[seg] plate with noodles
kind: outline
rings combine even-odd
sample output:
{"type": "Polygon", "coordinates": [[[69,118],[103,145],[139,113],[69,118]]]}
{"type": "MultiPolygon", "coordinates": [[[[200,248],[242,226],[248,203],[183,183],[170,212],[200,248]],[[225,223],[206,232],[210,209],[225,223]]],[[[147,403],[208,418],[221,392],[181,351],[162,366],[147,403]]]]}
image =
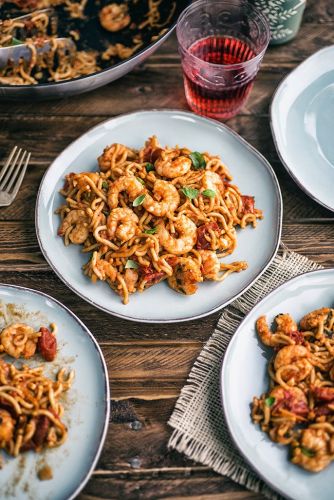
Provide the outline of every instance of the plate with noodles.
{"type": "Polygon", "coordinates": [[[267,267],[276,253],[281,231],[281,196],[276,176],[265,159],[241,138],[224,125],[186,112],[164,110],[133,113],[109,120],[92,129],[68,147],[50,166],[41,183],[36,206],[36,229],[42,252],[58,276],[82,298],[111,314],[136,321],[151,322],[176,322],[199,318],[218,310],[242,293],[267,267]]]}
{"type": "Polygon", "coordinates": [[[59,302],[44,293],[18,286],[0,284],[0,422],[1,498],[33,498],[37,500],[48,498],[59,500],[75,498],[87,482],[99,458],[107,431],[109,416],[109,388],[107,370],[101,350],[90,332],[76,316],[59,302]]]}
{"type": "Polygon", "coordinates": [[[334,439],[334,295],[333,291],[334,269],[309,272],[292,279],[279,287],[258,303],[244,319],[230,342],[224,358],[221,374],[221,386],[222,400],[226,421],[235,443],[252,468],[273,488],[286,497],[298,500],[328,500],[333,497],[334,439]]]}

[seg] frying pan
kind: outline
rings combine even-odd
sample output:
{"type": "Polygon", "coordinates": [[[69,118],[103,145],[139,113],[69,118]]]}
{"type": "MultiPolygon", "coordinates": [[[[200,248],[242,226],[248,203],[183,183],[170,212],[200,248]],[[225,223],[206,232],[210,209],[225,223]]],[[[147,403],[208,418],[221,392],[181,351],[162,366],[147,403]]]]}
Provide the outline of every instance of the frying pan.
{"type": "MultiPolygon", "coordinates": [[[[143,48],[134,53],[131,57],[103,69],[95,73],[70,80],[55,82],[40,83],[36,85],[0,85],[0,99],[22,100],[31,99],[35,101],[39,100],[61,98],[67,97],[91,91],[118,79],[134,69],[138,65],[143,63],[149,56],[153,54],[168,37],[172,32],[175,27],[177,19],[182,10],[190,4],[192,0],[176,0],[176,8],[169,25],[165,26],[166,32],[153,42],[146,43],[143,48]]],[[[78,49],[100,49],[107,46],[106,42],[115,43],[115,35],[104,31],[99,24],[98,19],[98,10],[105,4],[110,3],[110,1],[104,1],[98,8],[94,2],[88,2],[88,20],[85,25],[85,29],[80,30],[80,23],[83,21],[65,19],[63,9],[57,10],[59,17],[59,36],[66,36],[66,32],[62,30],[62,26],[66,26],[67,31],[72,28],[75,29],[79,28],[81,34],[81,38],[78,44],[78,49]],[[68,26],[69,22],[73,22],[73,26],[68,26]]],[[[0,16],[4,18],[13,17],[20,14],[14,8],[12,12],[2,6],[0,16]]],[[[117,41],[124,41],[118,36],[117,41]]],[[[126,46],[126,34],[124,40],[126,46]]]]}

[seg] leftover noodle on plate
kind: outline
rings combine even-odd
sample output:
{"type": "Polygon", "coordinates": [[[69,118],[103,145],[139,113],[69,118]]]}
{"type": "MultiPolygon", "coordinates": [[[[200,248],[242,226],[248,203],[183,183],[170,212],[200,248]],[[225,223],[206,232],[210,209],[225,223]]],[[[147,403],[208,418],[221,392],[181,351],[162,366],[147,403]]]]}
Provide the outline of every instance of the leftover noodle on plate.
{"type": "Polygon", "coordinates": [[[255,227],[258,219],[262,218],[262,211],[254,207],[254,197],[242,195],[237,186],[231,183],[232,177],[220,158],[205,152],[192,151],[185,147],[162,147],[153,135],[139,151],[117,143],[106,147],[98,159],[100,171],[92,172],[69,173],[61,193],[65,199],[65,204],[56,209],[62,219],[57,234],[64,238],[65,245],[74,244],[83,245],[83,251],[90,257],[82,270],[94,282],[100,280],[105,281],[122,297],[124,304],[128,303],[130,294],[147,288],[165,279],[175,291],[188,295],[196,293],[199,283],[205,280],[223,281],[229,274],[247,269],[247,262],[222,263],[220,259],[232,254],[237,245],[236,227],[244,228],[250,224],[255,227]]]}

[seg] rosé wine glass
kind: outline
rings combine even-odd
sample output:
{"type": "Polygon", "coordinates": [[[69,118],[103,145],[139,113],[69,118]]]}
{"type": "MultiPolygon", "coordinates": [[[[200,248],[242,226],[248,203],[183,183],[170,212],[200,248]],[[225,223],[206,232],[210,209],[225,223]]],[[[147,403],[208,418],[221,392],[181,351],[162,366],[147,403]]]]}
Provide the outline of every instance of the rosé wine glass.
{"type": "Polygon", "coordinates": [[[235,116],[246,101],[251,90],[262,60],[270,39],[270,29],[266,17],[250,3],[245,0],[198,0],[185,9],[178,19],[177,28],[177,35],[184,77],[185,92],[188,105],[195,113],[223,120],[235,116]]]}

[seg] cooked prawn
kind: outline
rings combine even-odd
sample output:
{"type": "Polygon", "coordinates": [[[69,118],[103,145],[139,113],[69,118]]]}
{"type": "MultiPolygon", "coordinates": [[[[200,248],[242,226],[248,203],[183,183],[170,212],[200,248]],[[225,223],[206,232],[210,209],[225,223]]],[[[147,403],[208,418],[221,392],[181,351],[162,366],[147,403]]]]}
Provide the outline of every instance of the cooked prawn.
{"type": "Polygon", "coordinates": [[[4,444],[9,442],[12,438],[13,436],[15,423],[9,412],[3,409],[0,409],[0,447],[3,448],[5,447],[4,444]]]}
{"type": "Polygon", "coordinates": [[[85,242],[89,235],[89,219],[84,210],[71,210],[66,216],[62,222],[58,230],[58,236],[64,236],[67,232],[70,241],[74,244],[81,244],[85,242]]]}
{"type": "Polygon", "coordinates": [[[212,190],[216,192],[216,193],[220,192],[222,194],[224,193],[225,189],[224,183],[222,179],[216,172],[210,171],[209,170],[204,173],[202,181],[202,190],[212,190]]]}
{"type": "Polygon", "coordinates": [[[107,5],[100,10],[99,15],[100,22],[103,28],[111,32],[116,32],[121,30],[128,26],[131,22],[131,18],[128,12],[128,6],[125,4],[121,4],[114,3],[107,5]]]}
{"type": "Polygon", "coordinates": [[[124,242],[129,240],[135,235],[139,220],[137,215],[131,209],[127,208],[114,208],[111,212],[107,220],[107,225],[108,235],[111,239],[115,238],[115,237],[124,242]]]}
{"type": "Polygon", "coordinates": [[[103,259],[97,259],[94,254],[93,256],[92,263],[92,267],[93,271],[99,279],[104,281],[108,279],[108,280],[115,281],[117,277],[117,270],[107,261],[103,259]]]}
{"type": "Polygon", "coordinates": [[[25,324],[17,323],[8,326],[3,329],[0,335],[1,349],[9,355],[15,358],[19,358],[21,355],[27,359],[33,356],[36,350],[38,338],[40,336],[39,332],[35,332],[33,328],[25,324]]]}
{"type": "Polygon", "coordinates": [[[201,268],[204,278],[212,280],[216,280],[219,278],[220,266],[220,262],[216,253],[216,252],[208,250],[200,250],[199,253],[202,258],[202,264],[201,268]]]}
{"type": "Polygon", "coordinates": [[[288,381],[291,385],[299,382],[305,379],[310,373],[312,369],[312,365],[308,359],[310,355],[308,349],[301,345],[290,345],[284,347],[279,350],[275,358],[274,365],[276,371],[281,369],[281,376],[284,381],[288,381]]]}
{"type": "Polygon", "coordinates": [[[307,416],[309,410],[308,406],[307,399],[303,391],[297,387],[290,387],[288,390],[280,386],[276,386],[270,391],[269,396],[275,399],[273,404],[272,411],[274,416],[280,414],[282,410],[286,410],[299,416],[307,416]]]}
{"type": "Polygon", "coordinates": [[[102,154],[98,157],[98,161],[99,167],[102,172],[106,172],[113,167],[116,163],[123,162],[129,160],[133,160],[135,157],[135,153],[129,148],[124,148],[124,146],[118,143],[114,143],[105,147],[102,154]]]}
{"type": "Polygon", "coordinates": [[[288,314],[279,314],[275,319],[276,324],[277,328],[275,332],[271,331],[268,325],[266,318],[264,315],[258,318],[256,323],[257,331],[262,342],[265,345],[273,347],[281,345],[292,344],[296,343],[291,339],[289,338],[289,334],[293,332],[297,331],[297,326],[295,322],[292,317],[288,314]]]}
{"type": "Polygon", "coordinates": [[[202,274],[198,265],[195,261],[189,258],[179,257],[175,265],[173,275],[168,278],[168,282],[169,286],[178,292],[188,295],[196,293],[198,287],[196,283],[204,281],[203,280],[202,274]]]}
{"type": "Polygon", "coordinates": [[[118,207],[118,202],[119,194],[123,191],[127,192],[131,201],[132,201],[141,194],[145,193],[145,190],[142,184],[137,180],[135,176],[121,176],[111,184],[110,183],[108,194],[108,204],[111,209],[118,207]]]}
{"type": "Polygon", "coordinates": [[[136,286],[139,276],[137,271],[133,269],[126,269],[124,277],[124,280],[128,289],[129,294],[130,293],[134,293],[136,289],[136,286]]]}
{"type": "Polygon", "coordinates": [[[178,234],[178,238],[176,238],[169,233],[165,226],[162,221],[157,227],[158,231],[159,243],[170,253],[177,255],[185,253],[190,251],[194,246],[196,242],[197,236],[197,228],[194,222],[185,215],[179,216],[174,223],[174,227],[178,234]]]}
{"type": "Polygon", "coordinates": [[[297,465],[298,465],[311,472],[319,472],[329,465],[333,458],[332,445],[333,437],[328,432],[323,429],[314,428],[311,426],[308,428],[301,431],[299,439],[293,449],[292,454],[292,462],[297,465]]]}
{"type": "Polygon", "coordinates": [[[300,325],[303,330],[311,330],[317,328],[322,322],[326,321],[326,320],[331,309],[327,308],[328,307],[324,307],[319,309],[318,309],[311,312],[304,316],[300,321],[300,325]]]}
{"type": "Polygon", "coordinates": [[[168,151],[168,152],[161,150],[160,155],[154,164],[156,172],[162,176],[170,179],[182,176],[189,172],[191,168],[192,163],[191,159],[186,156],[181,155],[179,150],[168,151]]]}
{"type": "Polygon", "coordinates": [[[154,185],[153,191],[154,196],[160,201],[155,200],[153,197],[146,193],[143,203],[143,207],[149,212],[158,217],[164,217],[168,212],[173,213],[179,205],[180,199],[179,194],[175,186],[166,181],[162,180],[157,180],[154,185]]]}

